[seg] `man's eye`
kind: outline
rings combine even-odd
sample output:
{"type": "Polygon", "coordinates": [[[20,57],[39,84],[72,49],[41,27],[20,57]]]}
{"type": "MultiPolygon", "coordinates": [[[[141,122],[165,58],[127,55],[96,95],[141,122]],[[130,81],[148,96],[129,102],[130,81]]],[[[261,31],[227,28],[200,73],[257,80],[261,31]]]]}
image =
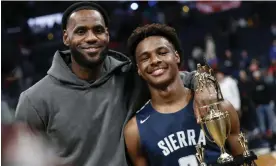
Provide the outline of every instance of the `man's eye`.
{"type": "Polygon", "coordinates": [[[166,55],[168,53],[166,52],[161,52],[158,54],[162,55],[166,55]]]}
{"type": "Polygon", "coordinates": [[[86,30],[80,29],[78,31],[77,29],[77,34],[82,35],[86,32],[84,31],[86,30]]]}
{"type": "Polygon", "coordinates": [[[149,56],[142,56],[141,59],[141,61],[145,61],[149,59],[149,56]]]}
{"type": "Polygon", "coordinates": [[[95,29],[94,27],[94,32],[98,34],[103,33],[104,33],[105,29],[102,27],[96,27],[95,29]]]}

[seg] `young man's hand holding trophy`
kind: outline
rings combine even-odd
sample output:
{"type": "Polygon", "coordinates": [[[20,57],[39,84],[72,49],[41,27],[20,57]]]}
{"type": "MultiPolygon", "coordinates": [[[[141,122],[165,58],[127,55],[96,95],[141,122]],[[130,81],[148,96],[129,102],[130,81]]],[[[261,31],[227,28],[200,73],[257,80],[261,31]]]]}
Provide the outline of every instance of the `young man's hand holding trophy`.
{"type": "MultiPolygon", "coordinates": [[[[206,138],[218,145],[221,151],[221,154],[217,160],[217,165],[229,165],[233,166],[237,165],[250,166],[254,164],[254,160],[257,159],[256,155],[253,153],[248,151],[247,146],[247,141],[242,133],[240,133],[239,120],[236,112],[232,105],[228,102],[224,100],[218,83],[211,68],[205,63],[206,65],[197,64],[197,70],[195,74],[195,102],[194,108],[198,123],[200,124],[202,129],[205,133],[206,138]],[[225,150],[225,144],[227,141],[229,146],[230,144],[231,154],[225,150]]],[[[200,146],[196,146],[197,153],[196,155],[198,160],[201,164],[201,166],[207,166],[204,162],[204,149],[200,146]]]]}

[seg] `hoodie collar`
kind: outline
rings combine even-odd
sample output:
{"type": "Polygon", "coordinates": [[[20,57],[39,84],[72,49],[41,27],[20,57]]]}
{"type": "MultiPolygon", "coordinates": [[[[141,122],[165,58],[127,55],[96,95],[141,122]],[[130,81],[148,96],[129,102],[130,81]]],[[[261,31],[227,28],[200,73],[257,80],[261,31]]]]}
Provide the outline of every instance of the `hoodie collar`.
{"type": "Polygon", "coordinates": [[[103,75],[98,79],[92,83],[90,83],[87,81],[79,79],[72,71],[69,66],[71,55],[70,49],[65,51],[56,51],[56,52],[54,56],[51,68],[48,70],[47,74],[55,78],[61,82],[72,86],[82,87],[89,87],[95,85],[101,84],[109,78],[115,70],[119,70],[122,72],[127,72],[131,67],[131,63],[130,59],[123,54],[112,50],[109,50],[107,54],[108,54],[104,62],[105,71],[103,75]]]}

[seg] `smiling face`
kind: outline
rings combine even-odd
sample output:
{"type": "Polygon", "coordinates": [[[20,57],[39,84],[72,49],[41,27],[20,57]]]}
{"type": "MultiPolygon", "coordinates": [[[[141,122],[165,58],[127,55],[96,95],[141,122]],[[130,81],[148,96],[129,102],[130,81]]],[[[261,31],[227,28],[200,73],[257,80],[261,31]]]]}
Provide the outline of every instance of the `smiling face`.
{"type": "Polygon", "coordinates": [[[138,70],[139,75],[145,80],[146,80],[149,85],[157,87],[162,87],[167,86],[174,81],[179,71],[178,67],[178,63],[180,63],[180,58],[178,54],[175,50],[172,44],[165,38],[161,36],[151,36],[142,40],[137,46],[135,52],[136,59],[138,70]]]}
{"type": "Polygon", "coordinates": [[[68,24],[66,30],[64,30],[63,40],[65,45],[69,46],[73,57],[76,62],[81,66],[90,68],[95,66],[95,65],[99,64],[104,60],[106,56],[105,51],[107,50],[107,46],[109,42],[109,34],[105,25],[104,20],[102,16],[98,11],[94,10],[80,10],[75,12],[70,16],[68,20],[68,24]]]}

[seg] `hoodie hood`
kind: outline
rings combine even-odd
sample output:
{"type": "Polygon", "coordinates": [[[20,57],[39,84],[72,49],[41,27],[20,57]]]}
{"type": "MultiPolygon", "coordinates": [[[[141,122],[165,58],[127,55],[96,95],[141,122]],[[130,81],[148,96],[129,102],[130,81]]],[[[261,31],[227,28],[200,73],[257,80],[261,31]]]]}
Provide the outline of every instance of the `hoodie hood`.
{"type": "Polygon", "coordinates": [[[102,84],[106,81],[114,74],[124,73],[129,71],[131,68],[131,61],[128,57],[121,53],[117,52],[113,50],[110,50],[106,53],[108,54],[105,59],[103,63],[104,63],[103,67],[104,73],[103,75],[92,83],[87,82],[89,81],[82,80],[75,75],[72,71],[68,65],[71,63],[71,54],[70,50],[65,50],[67,51],[56,51],[55,56],[54,54],[52,65],[50,69],[49,69],[47,73],[48,75],[53,77],[57,80],[63,84],[66,84],[74,88],[79,88],[83,89],[88,88],[92,86],[98,86],[102,84]]]}

